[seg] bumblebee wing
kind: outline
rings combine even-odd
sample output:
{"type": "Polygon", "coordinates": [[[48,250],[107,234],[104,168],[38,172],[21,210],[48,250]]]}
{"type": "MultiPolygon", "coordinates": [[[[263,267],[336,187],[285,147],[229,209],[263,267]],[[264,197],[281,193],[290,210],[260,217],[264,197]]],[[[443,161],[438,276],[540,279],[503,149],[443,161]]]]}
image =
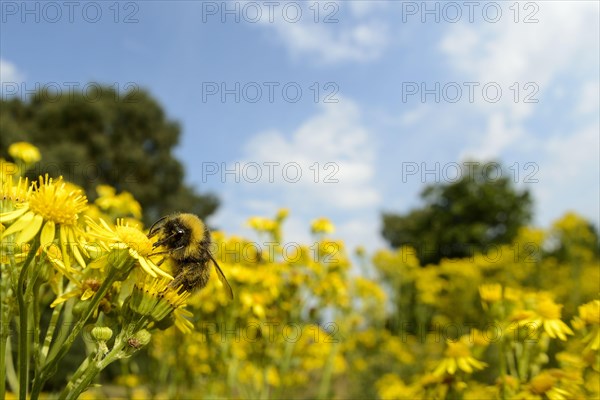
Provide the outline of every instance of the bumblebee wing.
{"type": "Polygon", "coordinates": [[[214,263],[218,278],[225,288],[227,290],[229,298],[232,299],[234,298],[233,291],[225,276],[220,267],[216,261],[210,253],[209,252],[209,256],[213,263],[214,263]]]}

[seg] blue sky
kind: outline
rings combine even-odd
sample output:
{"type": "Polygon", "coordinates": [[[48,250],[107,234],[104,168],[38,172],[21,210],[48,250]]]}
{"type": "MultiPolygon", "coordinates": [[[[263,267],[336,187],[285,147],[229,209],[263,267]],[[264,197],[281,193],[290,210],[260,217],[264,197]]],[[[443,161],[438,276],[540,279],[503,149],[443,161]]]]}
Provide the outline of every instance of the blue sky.
{"type": "Polygon", "coordinates": [[[149,90],[163,105],[170,118],[180,121],[183,131],[177,153],[187,168],[187,182],[221,197],[222,206],[209,222],[232,233],[249,234],[244,221],[252,215],[273,215],[279,207],[290,207],[290,218],[286,225],[286,240],[309,240],[309,221],[328,215],[338,227],[336,234],[352,246],[363,244],[372,249],[384,244],[379,235],[381,210],[404,212],[419,204],[418,194],[424,184],[450,181],[456,174],[456,165],[466,160],[501,160],[519,187],[531,190],[535,200],[535,224],[545,227],[568,210],[574,210],[598,224],[600,199],[599,4],[592,1],[511,2],[473,2],[471,10],[464,2],[316,1],[263,2],[161,1],[127,2],[74,2],[71,10],[61,2],[1,2],[0,76],[4,96],[11,81],[29,88],[55,81],[66,93],[69,83],[96,81],[125,87],[129,82],[149,90]],[[237,174],[221,175],[222,169],[236,170],[237,174]],[[423,169],[438,171],[422,175],[423,169]]]}

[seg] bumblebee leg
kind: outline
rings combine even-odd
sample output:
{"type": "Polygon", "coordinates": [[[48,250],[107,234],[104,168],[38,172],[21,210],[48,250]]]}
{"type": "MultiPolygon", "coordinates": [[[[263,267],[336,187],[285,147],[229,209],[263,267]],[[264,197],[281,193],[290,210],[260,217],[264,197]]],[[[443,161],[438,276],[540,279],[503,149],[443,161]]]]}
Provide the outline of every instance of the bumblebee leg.
{"type": "Polygon", "coordinates": [[[204,266],[200,266],[197,264],[193,264],[183,267],[176,275],[174,280],[169,285],[170,287],[175,288],[182,286],[182,290],[190,292],[204,288],[206,285],[210,276],[210,270],[204,266]]]}

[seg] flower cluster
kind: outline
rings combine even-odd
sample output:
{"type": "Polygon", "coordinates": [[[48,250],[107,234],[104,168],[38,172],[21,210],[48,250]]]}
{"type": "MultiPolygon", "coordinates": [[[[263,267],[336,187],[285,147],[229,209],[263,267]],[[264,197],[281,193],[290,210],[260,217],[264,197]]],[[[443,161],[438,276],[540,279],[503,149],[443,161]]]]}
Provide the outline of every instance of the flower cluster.
{"type": "Polygon", "coordinates": [[[0,173],[1,283],[2,346],[6,346],[12,329],[25,334],[18,336],[16,368],[6,368],[10,361],[6,347],[2,347],[0,366],[3,378],[0,385],[1,397],[5,397],[7,381],[11,390],[24,399],[30,390],[32,399],[38,397],[46,381],[54,375],[58,363],[66,356],[76,340],[90,330],[97,345],[88,358],[83,355],[81,366],[72,376],[63,392],[64,398],[75,398],[92,383],[97,374],[112,362],[128,357],[150,341],[151,333],[174,324],[184,333],[191,332],[190,314],[185,310],[189,293],[172,289],[169,284],[173,277],[154,262],[153,243],[141,229],[142,223],[131,218],[126,221],[113,218],[115,213],[129,213],[136,218],[141,218],[141,208],[129,193],[119,193],[106,186],[99,187],[100,198],[90,205],[83,190],[59,177],[42,176],[32,182],[21,176],[29,165],[40,160],[39,150],[28,143],[16,143],[9,148],[9,153],[15,160],[16,168],[2,159],[0,173]],[[29,370],[33,371],[33,383],[30,387],[29,370]],[[37,333],[33,337],[26,334],[30,331],[37,333]],[[3,321],[15,321],[14,325],[3,321]]]}
{"type": "MultiPolygon", "coordinates": [[[[600,275],[596,233],[586,220],[570,212],[546,230],[522,228],[514,242],[462,259],[443,259],[439,264],[421,266],[417,256],[419,249],[407,247],[368,254],[363,247],[351,252],[335,235],[335,225],[326,218],[318,218],[305,228],[312,236],[311,243],[285,243],[283,226],[290,211],[282,209],[274,217],[254,216],[246,222],[254,231],[254,237],[233,236],[221,231],[212,232],[212,253],[236,293],[232,302],[218,279],[210,279],[205,289],[193,294],[172,289],[169,262],[161,263],[139,220],[142,209],[129,193],[104,186],[97,187],[98,199],[90,203],[81,189],[61,179],[43,176],[32,182],[22,177],[23,168],[40,159],[29,145],[20,144],[10,152],[14,162],[0,160],[0,207],[2,319],[18,332],[37,331],[29,346],[27,335],[17,337],[18,348],[0,353],[0,367],[11,392],[28,394],[29,371],[33,371],[32,397],[37,397],[63,357],[78,356],[82,365],[70,376],[61,398],[77,398],[112,361],[121,360],[119,372],[114,368],[111,391],[90,388],[90,396],[110,397],[118,385],[124,397],[209,398],[282,398],[487,399],[492,398],[541,399],[599,398],[600,394],[600,275]],[[87,351],[72,345],[77,337],[88,338],[87,351]],[[13,361],[17,368],[4,368],[13,361]]],[[[2,325],[3,344],[11,333],[2,325]]]]}

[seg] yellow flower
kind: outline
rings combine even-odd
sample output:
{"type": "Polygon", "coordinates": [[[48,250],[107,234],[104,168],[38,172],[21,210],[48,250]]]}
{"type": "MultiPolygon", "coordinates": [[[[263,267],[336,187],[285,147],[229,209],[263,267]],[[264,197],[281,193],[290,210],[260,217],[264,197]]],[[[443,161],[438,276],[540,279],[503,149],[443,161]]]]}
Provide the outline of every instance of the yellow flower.
{"type": "MultiPolygon", "coordinates": [[[[490,343],[490,337],[487,332],[481,331],[477,329],[473,329],[470,333],[469,340],[476,346],[480,346],[484,347],[489,345],[490,343]]],[[[491,336],[494,333],[490,333],[491,336]]]]}
{"type": "Polygon", "coordinates": [[[332,233],[335,231],[335,227],[329,219],[322,217],[312,221],[311,225],[311,229],[312,233],[332,233]]]}
{"type": "Polygon", "coordinates": [[[479,291],[481,299],[486,302],[490,303],[500,301],[502,298],[502,286],[499,284],[484,284],[479,286],[479,291]]]}
{"type": "Polygon", "coordinates": [[[566,335],[573,335],[573,331],[560,319],[562,305],[557,304],[547,296],[541,296],[536,305],[536,310],[540,318],[535,319],[533,322],[539,325],[543,325],[544,331],[552,338],[558,338],[564,342],[566,339],[566,335]]]}
{"type": "Polygon", "coordinates": [[[567,390],[557,387],[559,380],[557,376],[561,372],[556,370],[549,370],[543,372],[531,379],[529,386],[529,391],[534,394],[540,395],[544,395],[551,400],[565,400],[572,397],[571,395],[567,390]]]}
{"type": "Polygon", "coordinates": [[[280,222],[287,218],[287,217],[289,214],[289,209],[285,208],[280,208],[282,209],[279,209],[276,215],[276,220],[280,222]]]}
{"type": "Polygon", "coordinates": [[[155,278],[160,275],[172,280],[172,276],[158,267],[150,258],[153,250],[151,241],[143,232],[136,228],[129,226],[120,219],[117,222],[116,227],[112,228],[102,219],[100,219],[100,225],[95,222],[89,217],[86,216],[86,222],[89,229],[88,236],[99,240],[98,244],[107,251],[115,249],[127,249],[131,257],[139,262],[142,269],[151,276],[155,278]]]}
{"type": "Polygon", "coordinates": [[[434,375],[441,376],[445,374],[454,375],[458,369],[470,375],[475,370],[481,370],[485,368],[487,364],[476,359],[472,356],[468,344],[463,341],[449,342],[447,344],[447,348],[444,354],[445,356],[433,372],[434,375]]]}
{"type": "Polygon", "coordinates": [[[396,375],[391,373],[387,373],[377,380],[375,384],[378,394],[381,399],[402,399],[415,398],[416,395],[415,391],[404,383],[401,378],[396,375]]]}
{"type": "Polygon", "coordinates": [[[255,216],[248,219],[247,224],[249,226],[257,231],[262,232],[273,231],[277,227],[277,223],[270,219],[263,217],[259,217],[255,216]]]}
{"type": "MultiPolygon", "coordinates": [[[[583,329],[587,325],[591,325],[591,330],[581,341],[586,344],[586,350],[594,350],[596,351],[600,349],[600,300],[595,300],[578,307],[580,323],[579,329],[583,329]]],[[[579,327],[574,324],[575,328],[579,327]]]]}
{"type": "Polygon", "coordinates": [[[516,324],[511,325],[511,329],[519,329],[523,327],[531,328],[535,331],[543,330],[549,337],[554,339],[558,338],[564,342],[566,339],[566,335],[573,335],[573,331],[560,318],[562,305],[557,305],[547,294],[540,294],[536,296],[535,307],[535,311],[527,310],[518,310],[514,312],[510,318],[511,321],[516,322],[516,324]]]}
{"type": "Polygon", "coordinates": [[[101,283],[98,279],[90,278],[85,280],[82,282],[74,279],[70,280],[78,287],[57,297],[50,305],[51,309],[71,298],[78,297],[81,301],[85,301],[92,297],[96,293],[100,287],[101,283]]]}
{"type": "Polygon", "coordinates": [[[9,153],[13,159],[17,159],[21,160],[26,164],[31,164],[36,162],[40,160],[41,156],[38,148],[29,143],[25,142],[17,142],[10,145],[8,149],[9,153]]]}
{"type": "Polygon", "coordinates": [[[509,300],[507,301],[515,302],[519,301],[522,297],[522,292],[518,289],[511,288],[507,286],[504,290],[504,299],[509,300]]]}
{"type": "Polygon", "coordinates": [[[176,289],[169,286],[170,279],[160,278],[156,279],[147,275],[139,279],[135,285],[130,298],[129,306],[132,311],[139,315],[151,318],[153,326],[157,324],[163,329],[174,322],[175,326],[183,333],[190,333],[193,328],[193,324],[189,321],[193,314],[184,308],[191,293],[184,291],[180,292],[176,289]],[[168,318],[170,315],[172,319],[168,318]]]}
{"type": "Polygon", "coordinates": [[[57,228],[63,252],[63,257],[67,263],[67,268],[69,263],[66,251],[68,245],[71,249],[74,257],[81,266],[85,268],[85,262],[79,250],[81,246],[80,239],[81,232],[77,224],[79,214],[87,208],[87,199],[81,191],[68,189],[61,176],[57,181],[47,176],[40,177],[38,182],[32,183],[26,202],[16,209],[0,214],[0,223],[12,222],[2,235],[2,237],[18,233],[14,243],[21,244],[30,241],[40,232],[40,247],[45,248],[54,241],[57,228]]]}
{"type": "Polygon", "coordinates": [[[99,185],[96,189],[99,196],[95,203],[99,208],[106,212],[112,212],[120,216],[125,216],[131,214],[135,219],[140,219],[142,215],[142,209],[140,203],[135,199],[131,193],[124,191],[117,195],[115,189],[108,185],[99,185]]]}
{"type": "Polygon", "coordinates": [[[594,300],[590,302],[580,306],[578,308],[580,318],[587,324],[594,325],[600,325],[600,300],[594,300]]]}

